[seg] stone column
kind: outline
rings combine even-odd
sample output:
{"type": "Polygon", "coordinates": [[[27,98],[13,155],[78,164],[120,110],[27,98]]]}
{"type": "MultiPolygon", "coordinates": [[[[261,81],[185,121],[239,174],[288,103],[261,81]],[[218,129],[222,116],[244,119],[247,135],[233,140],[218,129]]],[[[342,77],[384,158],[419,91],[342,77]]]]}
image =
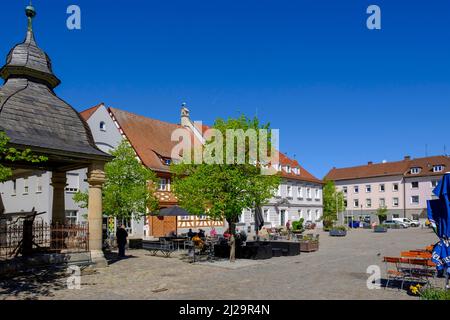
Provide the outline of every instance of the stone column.
{"type": "Polygon", "coordinates": [[[65,188],[67,184],[66,172],[60,171],[53,171],[52,173],[51,184],[53,188],[52,216],[52,222],[57,223],[64,224],[66,219],[65,214],[65,188]]]}
{"type": "Polygon", "coordinates": [[[106,267],[107,263],[104,257],[102,249],[103,240],[102,233],[102,219],[103,215],[102,204],[102,187],[105,181],[104,164],[103,162],[95,162],[90,165],[87,176],[89,185],[88,216],[89,230],[89,248],[91,252],[92,261],[95,263],[96,267],[106,267]]]}

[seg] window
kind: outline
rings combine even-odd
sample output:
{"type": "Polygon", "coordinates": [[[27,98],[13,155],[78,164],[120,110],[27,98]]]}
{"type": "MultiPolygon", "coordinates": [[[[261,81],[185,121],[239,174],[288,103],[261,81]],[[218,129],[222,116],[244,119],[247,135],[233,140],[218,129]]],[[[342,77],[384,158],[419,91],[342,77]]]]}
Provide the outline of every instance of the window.
{"type": "Polygon", "coordinates": [[[293,170],[295,174],[299,175],[300,173],[300,169],[298,168],[294,168],[293,170]]]}
{"type": "Polygon", "coordinates": [[[298,187],[298,191],[297,189],[298,193],[298,197],[300,198],[303,198],[303,187],[298,187]]]}
{"type": "Polygon", "coordinates": [[[358,199],[354,199],[353,203],[355,208],[358,208],[359,206],[359,200],[358,199]]]}
{"type": "Polygon", "coordinates": [[[15,195],[17,190],[17,182],[14,178],[14,180],[12,180],[13,186],[12,194],[15,195]]]}
{"type": "Polygon", "coordinates": [[[263,214],[263,218],[265,222],[269,222],[269,209],[264,209],[263,214]]]}
{"type": "Polygon", "coordinates": [[[65,189],[66,191],[71,193],[78,192],[79,188],[79,174],[75,173],[67,173],[66,176],[67,180],[67,184],[65,189]]]}
{"type": "Polygon", "coordinates": [[[282,193],[282,186],[280,185],[279,184],[276,195],[277,197],[281,197],[282,193]]]}
{"type": "Polygon", "coordinates": [[[65,211],[66,223],[69,224],[77,224],[78,222],[78,218],[77,211],[75,210],[67,210],[65,211]]]}
{"type": "Polygon", "coordinates": [[[367,208],[371,208],[372,207],[372,203],[371,199],[366,199],[366,206],[367,208]]]}
{"type": "Polygon", "coordinates": [[[366,185],[366,193],[370,193],[371,191],[371,185],[366,185]]]}
{"type": "Polygon", "coordinates": [[[419,203],[419,196],[412,196],[411,199],[411,204],[418,205],[419,203]]]}
{"type": "Polygon", "coordinates": [[[393,205],[394,207],[398,207],[399,205],[399,198],[393,198],[393,205]]]}
{"type": "Polygon", "coordinates": [[[380,198],[379,203],[380,208],[382,208],[386,206],[386,203],[385,198],[380,198]]]}
{"type": "Polygon", "coordinates": [[[348,193],[348,189],[345,185],[343,188],[343,193],[346,195],[348,193]]]}
{"type": "Polygon", "coordinates": [[[435,165],[437,166],[433,166],[433,172],[442,172],[443,170],[443,166],[441,165],[435,165]]]}
{"type": "Polygon", "coordinates": [[[344,199],[344,207],[347,208],[348,206],[348,200],[346,199],[344,199]]]}
{"type": "Polygon", "coordinates": [[[315,198],[316,200],[320,200],[320,189],[315,189],[315,198]]]}
{"type": "Polygon", "coordinates": [[[393,190],[394,192],[398,192],[399,190],[399,184],[398,183],[394,183],[393,186],[393,190]]]}
{"type": "Polygon", "coordinates": [[[411,168],[411,174],[419,174],[421,170],[421,168],[417,167],[413,168],[411,168]]]}
{"type": "Polygon", "coordinates": [[[311,189],[312,188],[307,188],[307,198],[310,199],[312,198],[311,189]]]}
{"type": "Polygon", "coordinates": [[[29,187],[28,182],[29,184],[28,178],[25,178],[23,179],[24,183],[24,189],[23,194],[28,194],[29,190],[29,187]]]}
{"type": "Polygon", "coordinates": [[[411,185],[412,189],[418,189],[419,187],[419,182],[415,181],[411,182],[411,185]]]}
{"type": "Polygon", "coordinates": [[[106,131],[106,123],[103,121],[101,121],[99,125],[100,131],[106,131]]]}
{"type": "Polygon", "coordinates": [[[303,219],[304,218],[303,215],[303,210],[301,209],[299,209],[298,212],[299,219],[303,219]]]}
{"type": "Polygon", "coordinates": [[[187,215],[183,215],[185,216],[181,216],[181,220],[188,220],[191,218],[187,215]]]}
{"type": "Polygon", "coordinates": [[[321,217],[320,215],[320,211],[321,210],[317,209],[315,211],[316,222],[318,222],[319,221],[321,217]]]}
{"type": "Polygon", "coordinates": [[[307,214],[308,220],[312,221],[310,220],[312,220],[311,211],[310,209],[307,210],[307,214]]]}
{"type": "Polygon", "coordinates": [[[359,193],[359,186],[354,186],[354,193],[357,194],[359,193]]]}
{"type": "Polygon", "coordinates": [[[292,197],[292,187],[291,186],[287,186],[287,195],[288,197],[292,197]]]}
{"type": "Polygon", "coordinates": [[[380,184],[379,187],[379,191],[381,192],[385,192],[385,184],[380,184]]]}
{"type": "Polygon", "coordinates": [[[42,191],[42,174],[41,176],[40,174],[36,176],[36,193],[41,193],[42,191]]]}
{"type": "Polygon", "coordinates": [[[284,167],[286,168],[286,172],[289,173],[291,173],[291,167],[289,166],[284,167]]]}
{"type": "Polygon", "coordinates": [[[160,178],[159,181],[159,185],[158,190],[161,191],[169,191],[169,180],[165,178],[160,178]]]}

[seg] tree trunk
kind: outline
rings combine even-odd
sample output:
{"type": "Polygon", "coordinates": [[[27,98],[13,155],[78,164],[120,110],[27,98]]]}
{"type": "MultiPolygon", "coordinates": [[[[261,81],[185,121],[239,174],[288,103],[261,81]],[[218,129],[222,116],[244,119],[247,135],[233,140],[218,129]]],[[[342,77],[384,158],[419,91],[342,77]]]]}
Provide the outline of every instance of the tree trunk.
{"type": "Polygon", "coordinates": [[[235,238],[235,234],[236,224],[235,219],[227,219],[227,221],[229,225],[229,230],[231,235],[229,243],[230,245],[230,262],[235,262],[236,243],[235,238]]]}

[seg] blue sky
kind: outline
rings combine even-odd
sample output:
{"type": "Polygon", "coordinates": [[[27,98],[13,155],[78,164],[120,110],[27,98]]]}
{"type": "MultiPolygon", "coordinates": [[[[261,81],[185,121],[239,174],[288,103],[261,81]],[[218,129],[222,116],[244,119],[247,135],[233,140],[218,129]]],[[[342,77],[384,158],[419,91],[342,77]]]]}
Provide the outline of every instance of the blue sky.
{"type": "MultiPolygon", "coordinates": [[[[280,130],[280,150],[295,158],[306,168],[321,179],[333,166],[339,167],[363,164],[368,161],[399,160],[405,155],[424,156],[428,144],[428,155],[443,154],[445,144],[450,151],[450,2],[446,0],[420,1],[393,0],[385,1],[348,0],[344,1],[326,0],[173,0],[169,1],[135,0],[33,0],[38,13],[34,25],[37,43],[51,56],[55,73],[63,81],[55,92],[80,111],[100,102],[143,115],[172,122],[178,122],[181,102],[187,102],[193,119],[211,123],[218,117],[233,117],[243,113],[249,116],[257,115],[265,122],[280,130]],[[79,4],[82,15],[82,30],[71,31],[66,28],[66,10],[69,4],[79,4]],[[366,8],[371,4],[380,5],[382,12],[382,30],[367,30],[366,25],[366,8]]],[[[26,23],[23,8],[27,0],[1,1],[0,57],[5,57],[11,47],[24,38],[26,23]]]]}

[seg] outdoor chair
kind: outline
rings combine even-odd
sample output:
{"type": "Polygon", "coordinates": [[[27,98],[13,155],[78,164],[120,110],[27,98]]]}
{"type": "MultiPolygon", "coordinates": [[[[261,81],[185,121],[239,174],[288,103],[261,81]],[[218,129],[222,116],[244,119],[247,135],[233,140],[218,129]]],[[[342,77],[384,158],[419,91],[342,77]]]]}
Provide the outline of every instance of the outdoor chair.
{"type": "Polygon", "coordinates": [[[386,265],[386,269],[387,281],[385,286],[385,290],[389,285],[389,281],[401,281],[401,287],[399,288],[403,289],[403,286],[407,275],[403,269],[402,265],[405,261],[400,258],[396,257],[385,257],[384,256],[383,261],[386,265]],[[389,264],[393,264],[394,265],[394,269],[389,269],[389,264]]]}
{"type": "Polygon", "coordinates": [[[435,265],[430,259],[416,258],[403,258],[403,261],[408,264],[408,268],[402,267],[402,271],[406,274],[405,275],[406,280],[426,283],[427,285],[431,285],[430,279],[434,279],[437,275],[437,271],[436,270],[435,265]]]}

